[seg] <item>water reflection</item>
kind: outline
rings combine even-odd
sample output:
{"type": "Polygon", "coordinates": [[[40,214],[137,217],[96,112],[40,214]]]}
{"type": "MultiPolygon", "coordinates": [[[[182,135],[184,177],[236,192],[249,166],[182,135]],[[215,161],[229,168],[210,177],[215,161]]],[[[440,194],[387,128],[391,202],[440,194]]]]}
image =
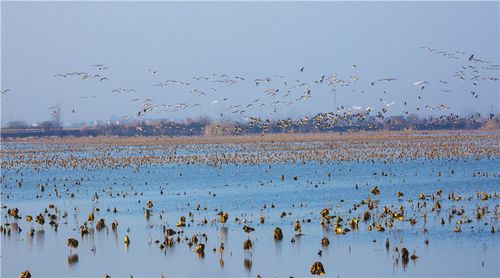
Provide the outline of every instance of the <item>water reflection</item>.
{"type": "Polygon", "coordinates": [[[220,237],[222,242],[226,243],[228,239],[228,228],[226,227],[221,227],[219,228],[220,232],[220,237]]]}
{"type": "Polygon", "coordinates": [[[303,234],[301,233],[297,234],[294,236],[295,241],[298,245],[300,248],[300,244],[301,240],[303,234]]]}
{"type": "Polygon", "coordinates": [[[43,248],[44,246],[45,234],[45,230],[37,230],[35,233],[35,237],[37,244],[38,247],[43,248]]]}
{"type": "Polygon", "coordinates": [[[252,264],[252,259],[248,258],[245,258],[244,261],[244,267],[247,272],[251,272],[252,266],[253,262],[252,264]]]}
{"type": "MultiPolygon", "coordinates": [[[[117,247],[119,243],[118,240],[118,236],[117,229],[112,229],[113,238],[116,245],[117,247]]],[[[115,228],[117,225],[116,223],[116,225],[115,228]]]]}
{"type": "Polygon", "coordinates": [[[200,260],[203,260],[205,257],[205,253],[203,252],[204,253],[200,252],[195,252],[197,256],[200,260]]]}
{"type": "Polygon", "coordinates": [[[28,249],[31,250],[33,249],[33,238],[35,234],[35,230],[31,228],[27,233],[26,241],[27,243],[28,249]]]}
{"type": "Polygon", "coordinates": [[[11,230],[17,234],[19,231],[20,233],[20,229],[19,226],[17,222],[12,222],[10,226],[11,230]]]}
{"type": "Polygon", "coordinates": [[[282,240],[276,240],[274,241],[275,245],[274,243],[275,251],[275,255],[277,256],[281,256],[282,252],[282,240]]]}
{"type": "Polygon", "coordinates": [[[68,264],[69,266],[73,266],[73,265],[77,264],[79,259],[78,254],[72,254],[67,257],[68,264]]]}

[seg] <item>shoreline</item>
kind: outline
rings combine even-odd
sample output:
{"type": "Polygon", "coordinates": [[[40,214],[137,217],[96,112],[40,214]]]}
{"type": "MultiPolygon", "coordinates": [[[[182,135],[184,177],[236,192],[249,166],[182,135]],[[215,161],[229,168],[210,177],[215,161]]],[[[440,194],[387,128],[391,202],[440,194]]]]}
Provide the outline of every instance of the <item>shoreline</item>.
{"type": "Polygon", "coordinates": [[[1,143],[55,144],[98,145],[122,146],[145,145],[173,145],[196,144],[236,144],[259,143],[283,143],[306,142],[319,142],[361,140],[381,140],[412,139],[433,136],[463,137],[467,136],[482,137],[489,137],[491,136],[500,138],[500,129],[494,129],[492,130],[440,130],[418,131],[409,130],[407,131],[367,131],[345,132],[303,133],[281,133],[259,134],[243,135],[179,136],[112,136],[78,137],[71,136],[61,137],[24,137],[2,138],[1,143]]]}

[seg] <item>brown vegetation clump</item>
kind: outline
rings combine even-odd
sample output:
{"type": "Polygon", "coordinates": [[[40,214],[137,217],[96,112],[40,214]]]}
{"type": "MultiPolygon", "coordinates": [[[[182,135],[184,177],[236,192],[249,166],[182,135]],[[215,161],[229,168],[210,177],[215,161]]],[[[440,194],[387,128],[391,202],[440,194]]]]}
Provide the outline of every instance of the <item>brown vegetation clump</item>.
{"type": "Polygon", "coordinates": [[[310,271],[312,275],[324,275],[325,273],[325,271],[323,266],[321,262],[315,262],[311,267],[310,271]]]}
{"type": "Polygon", "coordinates": [[[279,227],[275,227],[274,232],[274,239],[277,240],[281,240],[283,239],[283,235],[282,231],[279,227]]]}

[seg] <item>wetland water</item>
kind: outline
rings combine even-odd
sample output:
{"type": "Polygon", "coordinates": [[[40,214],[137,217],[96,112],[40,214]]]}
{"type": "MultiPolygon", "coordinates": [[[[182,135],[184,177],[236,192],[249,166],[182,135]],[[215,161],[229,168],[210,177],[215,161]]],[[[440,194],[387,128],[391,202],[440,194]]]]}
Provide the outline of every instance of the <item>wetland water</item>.
{"type": "MultiPolygon", "coordinates": [[[[92,157],[132,156],[144,154],[144,146],[125,146],[115,153],[116,145],[106,150],[90,148],[73,149],[61,145],[3,143],[2,160],[16,162],[2,165],[2,227],[1,244],[1,277],[16,277],[27,268],[34,277],[101,276],[105,273],[114,278],[131,275],[135,277],[186,276],[310,276],[310,266],[317,261],[322,262],[327,276],[499,276],[499,243],[498,224],[499,157],[495,155],[476,157],[423,157],[350,161],[346,160],[307,160],[246,163],[222,163],[216,164],[175,162],[112,166],[99,162],[88,162],[80,167],[65,167],[53,162],[42,164],[22,164],[27,160],[46,158],[77,160],[92,157]],[[194,234],[205,246],[204,256],[198,256],[188,244],[194,234]],[[176,230],[173,246],[159,247],[165,240],[164,228],[176,230]],[[411,256],[414,252],[419,258],[405,262],[396,249],[407,248],[411,256]],[[28,214],[34,217],[41,213],[45,216],[45,225],[24,219],[28,214]],[[65,243],[69,236],[79,241],[78,248],[70,250],[65,243]],[[273,239],[274,227],[281,227],[284,237],[280,242],[273,239]],[[219,223],[219,211],[226,211],[230,216],[225,224],[219,223]],[[8,209],[18,208],[20,219],[8,215],[8,209]],[[56,214],[57,230],[48,222],[51,214],[56,214]],[[186,227],[175,227],[181,216],[186,216],[186,227]],[[329,207],[330,223],[319,213],[329,207]],[[360,219],[357,229],[348,224],[353,217],[360,219]],[[243,242],[249,238],[253,248],[244,251],[243,242]],[[152,202],[149,219],[144,216],[148,201],[152,202]],[[89,234],[80,235],[81,225],[86,225],[90,230],[89,234]],[[96,224],[102,218],[107,226],[97,231],[96,224]],[[246,225],[256,229],[248,235],[241,228],[246,225]],[[395,212],[404,214],[403,221],[390,216],[395,212]],[[336,234],[336,227],[350,229],[344,234],[336,234]],[[298,219],[301,225],[300,233],[294,230],[294,224],[298,219]],[[363,222],[364,211],[371,212],[371,218],[363,222]],[[326,236],[331,243],[322,247],[321,239],[326,236]],[[381,191],[378,195],[370,193],[374,185],[381,191]],[[96,220],[85,223],[92,211],[96,220]],[[125,234],[131,239],[126,246],[123,241],[125,234]],[[111,228],[112,221],[119,223],[116,229],[111,228]],[[376,224],[380,224],[384,231],[377,231],[376,224]],[[222,242],[224,246],[223,254],[218,250],[222,242]],[[402,197],[395,196],[398,191],[404,193],[402,197]],[[481,217],[477,219],[477,212],[482,210],[481,217]],[[51,149],[47,152],[27,153],[51,149]],[[437,201],[441,209],[434,209],[437,201]]],[[[271,142],[264,151],[240,146],[188,145],[177,146],[169,154],[216,153],[220,158],[223,154],[243,152],[258,155],[275,151],[271,142]]],[[[489,142],[490,146],[498,149],[498,144],[489,142]]],[[[313,143],[302,143],[300,149],[313,143]]]]}

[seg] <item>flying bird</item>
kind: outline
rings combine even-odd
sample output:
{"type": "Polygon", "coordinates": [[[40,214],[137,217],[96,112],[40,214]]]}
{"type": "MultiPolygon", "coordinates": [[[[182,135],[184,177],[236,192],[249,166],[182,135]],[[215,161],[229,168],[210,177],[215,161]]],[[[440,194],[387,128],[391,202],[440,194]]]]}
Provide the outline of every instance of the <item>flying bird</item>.
{"type": "Polygon", "coordinates": [[[423,84],[428,84],[428,82],[426,81],[421,80],[423,81],[418,81],[413,83],[415,86],[423,84]]]}
{"type": "Polygon", "coordinates": [[[389,107],[395,104],[397,102],[394,101],[390,103],[388,103],[382,99],[379,100],[384,103],[387,107],[389,107]]]}

